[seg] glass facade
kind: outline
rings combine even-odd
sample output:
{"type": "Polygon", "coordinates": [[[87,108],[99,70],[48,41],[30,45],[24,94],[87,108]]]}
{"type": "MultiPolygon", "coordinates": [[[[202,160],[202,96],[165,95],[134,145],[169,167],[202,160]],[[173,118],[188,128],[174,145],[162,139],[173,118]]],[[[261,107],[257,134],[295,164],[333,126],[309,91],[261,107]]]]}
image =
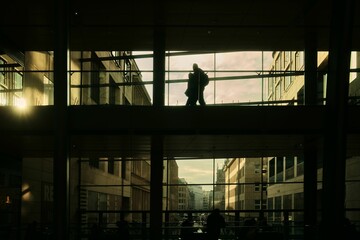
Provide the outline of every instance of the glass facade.
{"type": "MultiPolygon", "coordinates": [[[[212,158],[185,157],[177,156],[163,160],[161,199],[162,232],[165,239],[175,239],[180,235],[183,222],[190,219],[196,232],[206,232],[206,218],[214,208],[219,209],[227,222],[227,227],[222,233],[222,237],[234,239],[250,220],[266,221],[272,232],[283,234],[290,238],[304,235],[304,177],[306,156],[286,154],[275,156],[264,155],[255,158],[238,155],[212,158]]],[[[69,178],[71,235],[78,239],[88,237],[95,223],[102,227],[104,236],[113,236],[118,221],[128,221],[133,239],[145,239],[150,233],[151,214],[152,162],[151,151],[138,144],[142,141],[149,142],[150,135],[140,140],[107,138],[102,141],[120,144],[106,152],[106,144],[94,145],[89,152],[83,153],[74,144],[71,152],[77,156],[70,159],[69,178]]],[[[303,53],[294,51],[290,52],[248,52],[193,54],[189,52],[167,52],[165,76],[165,106],[180,107],[185,105],[186,76],[191,70],[192,63],[196,62],[210,75],[210,84],[206,87],[205,98],[208,105],[221,106],[285,106],[302,105],[296,102],[301,96],[304,83],[304,68],[299,66],[303,53]],[[244,65],[246,61],[254,61],[250,66],[244,65]],[[271,54],[275,58],[262,61],[271,54]]],[[[145,52],[114,51],[110,52],[71,52],[70,88],[70,106],[83,105],[104,105],[151,106],[153,85],[152,53],[145,52]]],[[[27,224],[36,221],[43,235],[51,235],[54,213],[53,159],[40,157],[24,158],[7,157],[5,161],[15,162],[10,166],[3,165],[1,169],[2,201],[3,226],[10,226],[14,229],[24,229],[27,224]]],[[[25,70],[18,66],[10,68],[2,67],[1,81],[3,105],[16,106],[22,98],[30,105],[52,105],[54,96],[53,73],[51,63],[52,53],[29,52],[24,55],[32,58],[32,65],[49,66],[37,71],[25,70]]],[[[358,213],[360,198],[358,193],[360,177],[357,171],[360,167],[359,157],[353,156],[346,160],[346,216],[356,224],[360,221],[358,213]]],[[[322,184],[322,161],[317,164],[317,210],[321,210],[322,184]]],[[[352,97],[356,96],[357,77],[352,73],[349,92],[352,97]]],[[[25,236],[26,230],[13,233],[18,238],[25,236]]],[[[326,86],[326,78],[321,78],[320,86],[326,86]]],[[[325,89],[320,88],[320,97],[324,96],[325,89]]],[[[8,64],[3,57],[2,66],[8,64]]],[[[327,100],[319,99],[323,104],[327,100]]],[[[75,132],[75,139],[80,136],[75,132]]],[[[120,118],[127,119],[126,114],[120,118]]]]}

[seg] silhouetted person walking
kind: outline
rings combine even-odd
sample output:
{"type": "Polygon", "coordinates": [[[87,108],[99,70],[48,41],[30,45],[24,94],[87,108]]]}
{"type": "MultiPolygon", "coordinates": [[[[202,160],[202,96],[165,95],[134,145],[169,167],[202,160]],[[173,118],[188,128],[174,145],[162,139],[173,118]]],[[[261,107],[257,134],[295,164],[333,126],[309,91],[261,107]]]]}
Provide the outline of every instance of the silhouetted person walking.
{"type": "Polygon", "coordinates": [[[207,226],[206,224],[207,232],[207,240],[218,240],[220,236],[221,230],[221,229],[225,227],[226,225],[224,217],[220,214],[220,210],[215,208],[207,218],[207,226]]]}
{"type": "Polygon", "coordinates": [[[188,80],[187,89],[185,93],[185,94],[188,98],[187,103],[186,101],[186,106],[196,106],[196,103],[198,99],[198,84],[196,81],[195,77],[193,73],[189,73],[188,76],[188,80]]]}
{"type": "Polygon", "coordinates": [[[206,104],[204,98],[204,90],[206,85],[205,80],[205,72],[200,68],[199,67],[197,63],[194,63],[193,66],[193,72],[195,80],[195,82],[197,85],[198,86],[197,91],[197,100],[198,100],[200,105],[203,106],[207,105],[206,104]]]}

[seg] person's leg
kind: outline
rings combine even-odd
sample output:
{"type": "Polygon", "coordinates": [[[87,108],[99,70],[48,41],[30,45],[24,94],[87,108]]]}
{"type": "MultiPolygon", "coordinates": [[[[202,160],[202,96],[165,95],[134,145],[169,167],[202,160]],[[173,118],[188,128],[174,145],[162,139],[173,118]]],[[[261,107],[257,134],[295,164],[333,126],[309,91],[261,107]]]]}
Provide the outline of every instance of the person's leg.
{"type": "Polygon", "coordinates": [[[196,103],[198,98],[198,94],[197,89],[192,89],[191,95],[189,96],[190,100],[190,106],[196,106],[196,103]]]}
{"type": "Polygon", "coordinates": [[[190,104],[188,105],[192,106],[196,106],[197,99],[196,96],[192,96],[190,102],[190,104]]]}
{"type": "Polygon", "coordinates": [[[201,106],[205,106],[206,104],[204,98],[204,88],[202,88],[201,90],[200,88],[199,95],[199,103],[201,106]]]}

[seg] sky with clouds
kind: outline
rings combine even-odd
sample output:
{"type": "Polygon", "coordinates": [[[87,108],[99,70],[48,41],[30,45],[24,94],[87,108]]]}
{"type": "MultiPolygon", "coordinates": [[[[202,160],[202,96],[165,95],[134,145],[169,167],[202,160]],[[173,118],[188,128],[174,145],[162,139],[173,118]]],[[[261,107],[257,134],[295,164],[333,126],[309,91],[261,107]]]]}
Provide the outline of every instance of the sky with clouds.
{"type": "MultiPolygon", "coordinates": [[[[242,103],[260,101],[265,97],[263,91],[265,84],[265,80],[259,76],[261,70],[270,70],[272,62],[272,52],[229,52],[225,53],[194,55],[190,55],[174,56],[166,59],[166,73],[165,78],[171,82],[173,80],[183,80],[183,82],[166,84],[165,105],[178,106],[184,106],[187,99],[184,93],[186,89],[186,82],[188,73],[192,71],[192,64],[196,63],[209,75],[210,79],[219,78],[229,76],[256,76],[235,80],[224,80],[210,81],[204,92],[205,100],[207,104],[242,103]]],[[[214,174],[217,168],[222,168],[225,159],[208,159],[198,160],[176,160],[179,167],[179,177],[184,179],[191,184],[211,184],[215,182],[214,174]]],[[[145,59],[136,59],[139,69],[143,71],[142,76],[143,81],[153,81],[152,68],[153,70],[153,63],[151,58],[145,59]]],[[[146,85],[150,97],[152,95],[152,88],[150,83],[146,85]]],[[[133,55],[143,54],[146,52],[133,52],[133,55]]],[[[202,186],[203,189],[210,190],[211,186],[202,186]]]]}

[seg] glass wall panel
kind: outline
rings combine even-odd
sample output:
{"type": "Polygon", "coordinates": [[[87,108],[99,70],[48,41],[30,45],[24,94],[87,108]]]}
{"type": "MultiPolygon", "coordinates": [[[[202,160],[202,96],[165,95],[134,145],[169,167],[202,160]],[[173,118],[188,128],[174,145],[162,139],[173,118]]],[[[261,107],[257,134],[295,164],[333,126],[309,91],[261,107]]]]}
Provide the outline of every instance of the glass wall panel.
{"type": "MultiPolygon", "coordinates": [[[[276,52],[226,52],[222,53],[176,52],[168,52],[166,57],[165,92],[165,105],[185,105],[187,97],[184,93],[187,89],[188,73],[192,71],[192,64],[196,63],[209,75],[210,83],[205,88],[204,95],[206,104],[246,104],[289,105],[303,104],[304,94],[304,56],[303,52],[289,51],[280,51],[276,52]]],[[[153,59],[153,52],[135,51],[109,51],[79,52],[73,51],[70,55],[69,77],[70,81],[70,105],[101,105],[105,104],[116,105],[152,105],[153,59]]],[[[53,51],[42,52],[26,51],[24,67],[4,54],[0,56],[1,61],[0,90],[0,105],[27,105],[32,106],[53,104],[53,51]]],[[[318,72],[317,87],[318,103],[323,105],[326,95],[327,65],[328,52],[318,52],[318,72]]],[[[352,52],[349,85],[349,104],[357,104],[358,89],[358,52],[352,52]]]]}
{"type": "Polygon", "coordinates": [[[351,55],[350,69],[349,84],[349,104],[354,105],[359,105],[360,87],[360,79],[359,75],[360,63],[360,53],[358,52],[352,52],[351,55]]]}
{"type": "Polygon", "coordinates": [[[192,66],[195,62],[204,72],[208,74],[210,80],[209,84],[205,87],[204,94],[204,99],[207,104],[260,104],[264,96],[264,79],[263,75],[268,73],[271,66],[271,52],[221,52],[217,53],[181,52],[170,52],[167,61],[167,80],[169,83],[166,88],[166,105],[185,105],[187,98],[184,93],[187,87],[188,74],[193,71],[192,66]]]}
{"type": "Polygon", "coordinates": [[[296,157],[290,155],[286,157],[239,158],[225,159],[174,159],[165,161],[166,169],[164,175],[169,177],[165,181],[163,206],[165,223],[164,228],[169,230],[168,234],[172,235],[176,233],[175,227],[190,217],[192,221],[192,226],[202,232],[206,231],[206,218],[212,209],[218,208],[223,214],[228,225],[223,233],[228,237],[240,234],[239,230],[246,229],[248,224],[254,221],[268,231],[284,234],[284,221],[291,235],[302,234],[303,214],[304,201],[303,197],[303,176],[295,173],[296,157]],[[285,163],[287,168],[287,179],[274,179],[273,183],[269,186],[268,163],[277,159],[275,171],[284,175],[285,163]],[[178,174],[178,184],[174,183],[171,177],[178,174]],[[178,206],[170,204],[176,199],[176,191],[178,206]]]}
{"type": "Polygon", "coordinates": [[[152,54],[145,52],[119,51],[81,51],[83,52],[71,51],[70,80],[71,89],[70,93],[71,105],[151,105],[152,101],[152,54]]]}
{"type": "MultiPolygon", "coordinates": [[[[205,87],[204,96],[206,104],[285,105],[302,105],[304,101],[304,52],[290,51],[278,51],[276,52],[225,52],[221,53],[195,52],[166,52],[165,97],[165,105],[185,105],[188,97],[184,94],[187,88],[188,73],[192,71],[192,64],[196,63],[209,75],[210,83],[205,87]]],[[[70,55],[69,81],[70,87],[70,105],[151,105],[153,90],[153,53],[148,51],[86,51],[80,52],[72,51],[70,55]]],[[[6,55],[1,55],[0,100],[0,105],[27,105],[32,106],[53,104],[53,80],[53,51],[42,52],[29,51],[24,53],[26,61],[23,66],[6,55]]],[[[317,89],[318,101],[321,105],[325,103],[327,74],[327,62],[328,52],[318,52],[318,70],[317,89]]],[[[358,86],[358,52],[352,52],[349,85],[349,104],[357,104],[358,86]]]]}
{"type": "Polygon", "coordinates": [[[346,159],[346,178],[345,182],[346,186],[345,187],[346,195],[345,197],[346,217],[350,222],[350,223],[355,225],[358,230],[360,230],[360,173],[360,156],[354,156],[346,159]]]}
{"type": "MultiPolygon", "coordinates": [[[[88,236],[91,232],[92,227],[97,226],[101,228],[105,237],[111,237],[116,231],[118,222],[127,221],[132,236],[140,237],[145,234],[147,225],[149,222],[150,200],[150,161],[146,159],[123,158],[117,157],[91,157],[89,158],[73,159],[74,171],[77,163],[80,168],[78,177],[75,170],[72,174],[73,181],[80,181],[78,185],[74,183],[73,187],[79,186],[79,207],[81,220],[81,235],[88,236]]],[[[78,202],[74,200],[73,203],[78,202]]]]}

